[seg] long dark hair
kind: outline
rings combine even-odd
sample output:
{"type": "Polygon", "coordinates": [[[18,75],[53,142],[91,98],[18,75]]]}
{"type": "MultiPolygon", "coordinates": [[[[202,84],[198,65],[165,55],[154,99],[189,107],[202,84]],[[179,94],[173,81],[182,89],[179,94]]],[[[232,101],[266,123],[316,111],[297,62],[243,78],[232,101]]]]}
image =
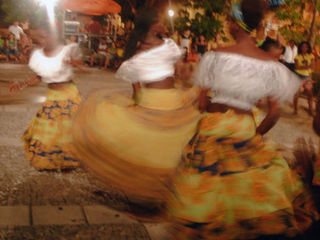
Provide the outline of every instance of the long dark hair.
{"type": "Polygon", "coordinates": [[[125,49],[124,60],[126,60],[134,56],[137,50],[138,44],[140,42],[145,38],[151,27],[153,25],[159,21],[159,12],[154,9],[146,8],[137,13],[137,16],[135,20],[135,27],[131,34],[130,35],[125,49]]]}
{"type": "Polygon", "coordinates": [[[298,47],[298,54],[302,54],[302,48],[305,43],[308,47],[308,54],[312,53],[312,48],[310,43],[306,41],[304,41],[300,43],[298,47]]]}
{"type": "Polygon", "coordinates": [[[260,24],[264,16],[265,11],[267,6],[264,0],[243,0],[241,3],[241,9],[243,16],[243,20],[246,25],[251,29],[253,30],[257,28],[260,24]]]}

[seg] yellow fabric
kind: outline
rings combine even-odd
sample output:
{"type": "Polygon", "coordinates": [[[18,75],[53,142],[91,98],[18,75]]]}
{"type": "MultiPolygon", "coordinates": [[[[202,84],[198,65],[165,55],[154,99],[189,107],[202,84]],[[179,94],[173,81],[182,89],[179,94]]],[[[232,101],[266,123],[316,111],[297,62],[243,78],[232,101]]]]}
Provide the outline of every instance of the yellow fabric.
{"type": "Polygon", "coordinates": [[[77,110],[81,100],[79,93],[76,87],[73,83],[67,83],[62,85],[57,89],[51,89],[49,88],[46,101],[45,101],[23,136],[23,140],[25,143],[25,150],[27,158],[31,161],[32,166],[40,170],[48,169],[47,170],[70,168],[78,167],[79,163],[74,157],[72,153],[72,134],[71,130],[72,126],[72,118],[77,110]]]}
{"type": "Polygon", "coordinates": [[[115,95],[107,100],[102,92],[89,98],[79,111],[75,120],[73,130],[74,142],[78,156],[86,167],[107,184],[111,184],[125,191],[128,195],[138,199],[164,200],[164,192],[168,191],[166,182],[173,173],[180,160],[183,148],[194,134],[200,115],[193,104],[198,92],[192,89],[186,93],[176,89],[142,89],[140,99],[141,105],[135,105],[130,98],[120,95],[115,95]]]}
{"type": "Polygon", "coordinates": [[[255,123],[257,127],[261,124],[264,119],[266,115],[264,111],[263,111],[257,107],[253,107],[252,111],[255,123]]]}
{"type": "Polygon", "coordinates": [[[311,65],[314,60],[314,55],[312,54],[306,54],[304,55],[300,54],[296,56],[295,60],[298,66],[307,67],[309,67],[309,69],[302,70],[298,69],[296,69],[296,72],[301,75],[304,76],[311,76],[312,72],[312,70],[311,65]]]}
{"type": "Polygon", "coordinates": [[[225,113],[208,113],[200,120],[198,132],[185,148],[180,166],[174,179],[175,193],[169,201],[168,205],[174,228],[174,239],[188,240],[199,239],[213,240],[218,239],[252,239],[260,235],[286,235],[290,236],[306,230],[319,216],[311,196],[307,191],[299,177],[289,167],[287,163],[276,150],[273,146],[265,142],[261,136],[255,134],[256,124],[250,115],[238,114],[230,110],[225,113]]]}
{"type": "MultiPolygon", "coordinates": [[[[71,131],[72,121],[68,115],[60,116],[60,110],[57,108],[51,110],[47,109],[45,111],[49,113],[55,117],[59,117],[59,121],[49,121],[45,118],[34,118],[32,126],[32,138],[40,141],[44,144],[49,145],[56,145],[63,146],[63,144],[70,143],[72,140],[72,136],[71,131]]],[[[60,101],[59,105],[63,106],[67,104],[69,99],[71,99],[77,103],[80,103],[81,99],[78,91],[74,85],[67,86],[62,86],[62,88],[58,90],[52,89],[48,90],[46,102],[42,106],[50,106],[53,101],[60,101]]],[[[79,106],[73,104],[71,111],[75,112],[79,106]]]]}
{"type": "Polygon", "coordinates": [[[196,97],[198,92],[196,88],[191,89],[190,91],[186,91],[173,88],[174,89],[169,89],[165,90],[165,98],[164,96],[164,92],[160,90],[156,89],[147,89],[143,88],[140,93],[142,96],[139,102],[139,106],[156,110],[174,110],[179,108],[183,108],[186,104],[190,103],[190,99],[195,99],[196,97]]]}

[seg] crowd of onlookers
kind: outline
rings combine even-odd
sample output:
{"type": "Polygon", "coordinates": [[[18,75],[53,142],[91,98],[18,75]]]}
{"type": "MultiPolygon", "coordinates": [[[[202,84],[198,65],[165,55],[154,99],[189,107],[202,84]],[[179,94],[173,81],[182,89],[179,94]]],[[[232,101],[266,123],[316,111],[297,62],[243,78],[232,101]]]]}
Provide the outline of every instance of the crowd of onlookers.
{"type": "MultiPolygon", "coordinates": [[[[117,69],[122,62],[122,58],[124,54],[125,43],[128,36],[123,29],[119,27],[117,29],[113,23],[113,19],[108,19],[107,23],[103,26],[94,16],[84,25],[80,27],[79,32],[80,36],[86,36],[85,39],[76,40],[79,44],[83,53],[83,59],[84,63],[91,67],[93,67],[117,69]]],[[[72,36],[67,40],[71,41],[70,38],[75,38],[72,36]]]]}
{"type": "Polygon", "coordinates": [[[301,96],[303,96],[307,99],[308,103],[308,113],[313,116],[314,112],[314,95],[318,93],[319,89],[314,89],[319,87],[319,83],[316,80],[313,73],[316,67],[317,59],[319,58],[316,52],[312,48],[309,42],[305,41],[300,42],[297,46],[293,40],[289,40],[286,46],[284,48],[278,41],[268,38],[264,42],[261,47],[264,50],[271,52],[275,57],[292,71],[298,75],[301,80],[301,87],[299,91],[295,96],[293,104],[294,114],[298,114],[298,101],[301,96]]]}
{"type": "Polygon", "coordinates": [[[20,23],[16,21],[5,31],[0,34],[0,61],[4,62],[21,63],[27,63],[28,59],[33,48],[33,43],[31,37],[29,36],[27,23],[20,23]]]}
{"type": "Polygon", "coordinates": [[[120,38],[116,40],[109,37],[105,37],[107,38],[100,38],[96,46],[90,49],[84,49],[84,61],[87,64],[92,67],[97,66],[95,67],[104,68],[117,69],[120,65],[122,61],[123,55],[124,57],[125,40],[120,38]],[[86,50],[87,52],[86,54],[85,52],[86,50]]]}

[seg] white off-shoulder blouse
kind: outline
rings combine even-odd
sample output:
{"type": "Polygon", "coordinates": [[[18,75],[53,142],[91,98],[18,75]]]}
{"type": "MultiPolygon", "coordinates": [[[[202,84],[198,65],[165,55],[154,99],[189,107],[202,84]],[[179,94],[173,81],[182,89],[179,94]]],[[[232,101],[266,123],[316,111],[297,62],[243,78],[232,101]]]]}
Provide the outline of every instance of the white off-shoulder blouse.
{"type": "Polygon", "coordinates": [[[175,71],[175,64],[182,55],[184,51],[180,49],[172,39],[164,39],[164,43],[159,46],[143,52],[139,53],[123,63],[118,70],[116,76],[118,78],[131,83],[148,83],[160,81],[165,79],[174,75],[175,71]]]}
{"type": "Polygon", "coordinates": [[[34,50],[29,61],[29,66],[31,70],[41,77],[42,81],[46,83],[57,83],[66,82],[72,79],[73,71],[72,66],[66,62],[72,59],[77,59],[81,58],[81,52],[77,44],[73,43],[62,47],[59,53],[54,56],[49,57],[45,55],[43,49],[38,49],[34,50]]]}
{"type": "Polygon", "coordinates": [[[283,64],[275,61],[266,61],[257,59],[234,53],[222,52],[207,52],[201,61],[195,77],[195,84],[203,88],[211,89],[212,93],[212,102],[224,104],[244,110],[249,110],[261,99],[268,96],[272,96],[277,98],[281,101],[292,100],[295,94],[298,90],[301,84],[297,75],[288,70],[283,64]]]}

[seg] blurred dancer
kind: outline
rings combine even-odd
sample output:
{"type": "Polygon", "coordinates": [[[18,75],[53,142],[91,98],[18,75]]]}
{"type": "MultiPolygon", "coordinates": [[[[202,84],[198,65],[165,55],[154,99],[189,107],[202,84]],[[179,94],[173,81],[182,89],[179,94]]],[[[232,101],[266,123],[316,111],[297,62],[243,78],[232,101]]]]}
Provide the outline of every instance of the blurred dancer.
{"type": "Polygon", "coordinates": [[[299,178],[294,172],[290,170],[287,163],[279,154],[274,147],[265,143],[260,134],[265,127],[261,125],[257,127],[253,119],[251,109],[258,100],[265,97],[271,96],[279,101],[292,99],[299,86],[299,81],[296,76],[280,63],[276,61],[267,53],[259,49],[249,34],[260,24],[265,8],[263,1],[251,0],[244,0],[232,5],[232,19],[230,23],[230,30],[236,41],[236,45],[206,54],[201,62],[197,78],[197,84],[203,88],[200,101],[206,101],[207,92],[211,91],[215,93],[207,106],[207,112],[200,122],[197,133],[184,150],[182,162],[174,182],[176,196],[169,201],[169,209],[173,223],[173,238],[186,240],[197,239],[252,239],[262,236],[274,237],[281,240],[283,235],[292,236],[305,231],[318,216],[314,204],[299,178]]]}
{"type": "MultiPolygon", "coordinates": [[[[320,96],[318,96],[317,101],[316,109],[316,113],[313,122],[313,128],[317,135],[320,136],[320,96]]],[[[319,187],[320,187],[320,149],[319,151],[317,160],[314,164],[314,169],[313,184],[319,187]]],[[[319,142],[319,150],[320,148],[320,140],[319,142]]],[[[320,195],[319,198],[320,200],[320,195]]]]}
{"type": "Polygon", "coordinates": [[[53,32],[48,24],[44,24],[41,28],[37,30],[37,40],[40,48],[34,50],[29,61],[29,66],[36,75],[32,78],[24,82],[11,84],[10,91],[19,91],[27,87],[39,84],[41,81],[48,84],[48,89],[47,98],[24,134],[23,138],[25,145],[25,152],[33,167],[39,170],[53,170],[72,169],[78,167],[79,163],[72,154],[71,143],[71,127],[72,123],[71,119],[77,110],[81,99],[77,87],[72,81],[73,75],[72,65],[76,65],[81,56],[75,50],[74,44],[63,46],[58,36],[53,32]]]}
{"type": "Polygon", "coordinates": [[[173,40],[161,38],[166,31],[160,20],[157,12],[148,8],[139,14],[127,46],[125,56],[127,60],[121,65],[117,73],[117,77],[133,85],[133,98],[125,97],[123,93],[108,96],[102,91],[90,97],[83,105],[76,117],[73,130],[74,142],[78,154],[85,166],[105,183],[124,191],[129,198],[134,201],[147,201],[145,208],[151,207],[152,202],[161,203],[167,198],[168,193],[169,177],[173,174],[181,156],[182,150],[196,130],[199,114],[193,103],[198,94],[192,90],[185,92],[174,87],[174,66],[178,59],[182,56],[182,52],[173,40]]]}

